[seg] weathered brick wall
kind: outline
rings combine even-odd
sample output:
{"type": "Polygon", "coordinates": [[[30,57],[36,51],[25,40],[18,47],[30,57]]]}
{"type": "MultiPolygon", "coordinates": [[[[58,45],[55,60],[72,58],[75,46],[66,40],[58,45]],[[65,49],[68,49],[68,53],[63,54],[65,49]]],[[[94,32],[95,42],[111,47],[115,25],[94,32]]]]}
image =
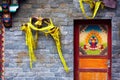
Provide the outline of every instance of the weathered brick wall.
{"type": "MultiPolygon", "coordinates": [[[[13,27],[10,29],[6,29],[5,38],[5,79],[8,80],[73,80],[73,55],[74,57],[73,48],[73,19],[82,19],[84,18],[79,7],[79,5],[78,0],[24,0],[22,3],[20,8],[16,14],[13,14],[13,27]],[[39,45],[37,50],[36,51],[37,59],[38,57],[37,62],[33,63],[33,67],[31,70],[29,67],[29,59],[26,45],[25,44],[25,37],[24,33],[20,30],[20,25],[23,23],[28,22],[31,16],[51,17],[53,21],[56,26],[60,27],[61,33],[61,41],[63,54],[67,62],[70,69],[70,73],[65,73],[65,72],[59,58],[55,44],[51,36],[48,36],[47,39],[43,33],[38,33],[40,34],[39,41],[39,45]]],[[[120,46],[119,36],[120,18],[120,6],[120,1],[118,0],[118,2],[117,9],[111,9],[107,8],[99,11],[96,18],[103,19],[112,19],[112,27],[113,33],[112,31],[113,37],[113,50],[112,52],[113,56],[112,75],[112,80],[120,80],[119,74],[120,74],[119,66],[120,58],[119,60],[120,54],[119,56],[120,46]]],[[[86,4],[86,8],[88,7],[86,4]]],[[[88,10],[87,13],[89,13],[88,10]]]]}
{"type": "Polygon", "coordinates": [[[17,13],[13,15],[13,28],[12,28],[8,30],[6,28],[5,41],[5,79],[8,80],[73,80],[73,24],[72,20],[73,21],[71,17],[72,13],[72,0],[24,0],[24,2],[22,2],[21,7],[17,13]],[[58,55],[56,47],[54,42],[50,35],[47,37],[42,33],[41,32],[39,33],[40,35],[39,39],[38,48],[36,52],[37,58],[37,62],[33,63],[33,67],[31,70],[29,67],[29,59],[26,45],[25,44],[25,36],[23,32],[21,31],[20,30],[20,26],[21,24],[29,21],[29,18],[32,16],[38,16],[47,17],[51,17],[53,21],[56,26],[60,27],[61,33],[61,42],[62,46],[63,54],[67,62],[70,69],[70,73],[66,74],[64,70],[58,55]]]}

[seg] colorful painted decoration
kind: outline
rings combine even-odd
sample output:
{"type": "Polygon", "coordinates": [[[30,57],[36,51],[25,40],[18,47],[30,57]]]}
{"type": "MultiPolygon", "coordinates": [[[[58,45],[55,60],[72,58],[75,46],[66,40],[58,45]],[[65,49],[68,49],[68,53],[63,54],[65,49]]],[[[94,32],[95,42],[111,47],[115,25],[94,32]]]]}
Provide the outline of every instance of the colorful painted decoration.
{"type": "Polygon", "coordinates": [[[6,28],[11,27],[12,23],[12,22],[11,18],[12,20],[11,15],[10,13],[5,13],[7,14],[3,14],[3,22],[4,26],[8,27],[6,28]]]}
{"type": "Polygon", "coordinates": [[[16,12],[19,7],[18,2],[18,0],[12,0],[11,3],[13,4],[10,4],[10,12],[16,12]]]}
{"type": "Polygon", "coordinates": [[[2,22],[2,18],[0,16],[0,80],[4,80],[4,27],[2,22]]]}
{"type": "Polygon", "coordinates": [[[80,49],[80,53],[82,53],[79,55],[106,55],[107,47],[107,29],[104,29],[101,25],[97,26],[99,25],[89,25],[87,26],[86,24],[85,28],[80,31],[80,40],[79,38],[80,42],[79,40],[80,46],[79,44],[80,49]]]}
{"type": "Polygon", "coordinates": [[[2,15],[1,15],[3,19],[2,20],[5,27],[8,28],[12,27],[12,18],[11,13],[16,12],[19,7],[18,0],[2,0],[0,6],[0,13],[2,13],[2,15]]]}
{"type": "Polygon", "coordinates": [[[59,56],[62,63],[64,67],[64,70],[67,72],[69,72],[69,69],[65,60],[62,54],[60,40],[59,36],[60,34],[60,29],[58,27],[54,26],[54,25],[51,19],[47,18],[37,17],[32,17],[31,19],[30,17],[30,22],[27,23],[22,25],[21,30],[23,30],[25,32],[26,38],[26,44],[28,47],[29,54],[30,60],[30,68],[32,68],[32,64],[35,60],[36,62],[36,59],[34,51],[36,49],[38,38],[38,31],[45,33],[45,35],[46,35],[50,34],[54,40],[55,41],[59,56]],[[35,37],[33,37],[32,31],[34,30],[36,33],[35,37]]]}
{"type": "Polygon", "coordinates": [[[4,77],[4,27],[8,28],[12,27],[12,19],[11,12],[16,12],[16,11],[18,7],[18,3],[16,2],[15,4],[15,2],[16,1],[18,0],[4,0],[0,0],[0,80],[5,80],[4,77]],[[13,1],[14,1],[13,3],[12,1],[13,1]]]}
{"type": "Polygon", "coordinates": [[[0,6],[0,12],[2,12],[2,6],[0,6]]]}

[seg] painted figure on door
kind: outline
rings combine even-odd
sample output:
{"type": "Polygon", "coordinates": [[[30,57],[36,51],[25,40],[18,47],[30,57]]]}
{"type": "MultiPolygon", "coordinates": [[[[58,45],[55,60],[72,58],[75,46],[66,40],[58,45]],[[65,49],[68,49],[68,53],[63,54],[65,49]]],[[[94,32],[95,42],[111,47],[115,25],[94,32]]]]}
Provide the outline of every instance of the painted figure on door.
{"type": "Polygon", "coordinates": [[[94,55],[107,54],[105,53],[107,50],[107,29],[105,29],[101,26],[95,25],[91,25],[87,26],[84,26],[84,28],[79,30],[82,30],[80,31],[80,35],[79,38],[80,36],[79,42],[80,40],[80,46],[79,44],[80,48],[80,52],[87,55],[94,55]]]}
{"type": "Polygon", "coordinates": [[[89,41],[91,51],[92,50],[98,49],[97,48],[97,44],[98,42],[96,37],[94,36],[92,36],[89,41]]]}

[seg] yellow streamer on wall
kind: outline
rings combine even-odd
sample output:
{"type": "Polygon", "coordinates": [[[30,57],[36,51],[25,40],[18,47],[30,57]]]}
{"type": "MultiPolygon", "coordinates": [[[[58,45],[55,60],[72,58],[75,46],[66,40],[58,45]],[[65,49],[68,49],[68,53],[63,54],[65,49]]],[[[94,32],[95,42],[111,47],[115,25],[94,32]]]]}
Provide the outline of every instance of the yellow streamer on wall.
{"type": "Polygon", "coordinates": [[[89,19],[93,19],[96,15],[98,10],[100,7],[100,5],[103,9],[104,4],[103,6],[102,1],[97,0],[99,1],[89,0],[79,0],[80,7],[82,12],[85,17],[89,19]],[[95,10],[93,12],[93,13],[91,17],[86,14],[83,4],[84,1],[85,3],[89,4],[90,8],[95,10]]]}
{"type": "Polygon", "coordinates": [[[34,53],[34,49],[36,49],[36,45],[34,39],[33,40],[33,35],[31,31],[31,28],[29,26],[25,25],[24,24],[21,28],[21,31],[22,29],[25,33],[26,37],[26,44],[28,47],[30,60],[30,68],[32,68],[32,62],[36,61],[36,58],[34,53]]]}
{"type": "MultiPolygon", "coordinates": [[[[49,18],[50,22],[44,22],[49,25],[48,26],[41,28],[39,28],[33,25],[31,21],[31,20],[30,18],[30,22],[27,23],[27,26],[24,25],[24,27],[23,25],[21,30],[25,31],[26,35],[26,43],[29,49],[30,62],[30,66],[32,69],[32,62],[36,60],[34,50],[35,46],[36,48],[35,41],[34,42],[33,38],[32,34],[31,29],[36,31],[36,32],[40,31],[45,33],[46,35],[49,34],[52,36],[56,44],[57,50],[61,61],[64,67],[64,70],[67,72],[69,72],[69,69],[65,60],[62,54],[60,40],[59,36],[60,34],[59,28],[54,26],[54,25],[51,19],[50,20],[49,18]]],[[[38,21],[36,21],[35,25],[39,25],[40,26],[42,24],[41,19],[38,19],[38,21]]],[[[38,33],[36,33],[36,39],[35,39],[37,42],[38,38],[38,33]]]]}

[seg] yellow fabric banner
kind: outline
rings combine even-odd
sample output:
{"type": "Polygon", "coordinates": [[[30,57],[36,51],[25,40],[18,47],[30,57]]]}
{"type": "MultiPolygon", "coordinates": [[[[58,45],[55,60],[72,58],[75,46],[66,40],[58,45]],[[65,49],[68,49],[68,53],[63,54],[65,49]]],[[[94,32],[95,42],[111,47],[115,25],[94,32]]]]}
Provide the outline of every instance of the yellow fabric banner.
{"type": "Polygon", "coordinates": [[[32,62],[35,61],[36,61],[35,52],[34,54],[34,49],[36,49],[38,37],[38,31],[44,32],[46,36],[47,35],[50,34],[53,38],[56,44],[57,50],[61,61],[64,67],[64,69],[68,74],[69,70],[69,69],[65,60],[62,54],[60,41],[59,34],[60,36],[60,31],[58,27],[55,27],[51,19],[49,19],[49,22],[45,21],[45,24],[46,22],[47,26],[41,28],[37,28],[40,27],[42,25],[42,21],[41,16],[40,19],[39,17],[35,23],[35,25],[32,24],[32,20],[31,19],[33,18],[30,18],[30,22],[26,23],[27,24],[22,25],[21,30],[23,30],[25,32],[26,36],[26,45],[28,46],[29,52],[30,62],[30,66],[32,69],[32,62]],[[32,30],[36,31],[35,40],[33,39],[33,35],[31,30],[32,30]],[[37,26],[39,27],[36,27],[37,26]]]}
{"type": "Polygon", "coordinates": [[[98,10],[99,10],[100,6],[101,6],[102,9],[104,6],[102,2],[102,1],[97,0],[99,1],[89,0],[79,0],[80,7],[83,14],[86,18],[90,19],[94,19],[96,15],[98,10]],[[85,3],[89,4],[89,5],[91,9],[92,11],[93,9],[93,13],[91,17],[86,14],[83,3],[85,3]]]}

